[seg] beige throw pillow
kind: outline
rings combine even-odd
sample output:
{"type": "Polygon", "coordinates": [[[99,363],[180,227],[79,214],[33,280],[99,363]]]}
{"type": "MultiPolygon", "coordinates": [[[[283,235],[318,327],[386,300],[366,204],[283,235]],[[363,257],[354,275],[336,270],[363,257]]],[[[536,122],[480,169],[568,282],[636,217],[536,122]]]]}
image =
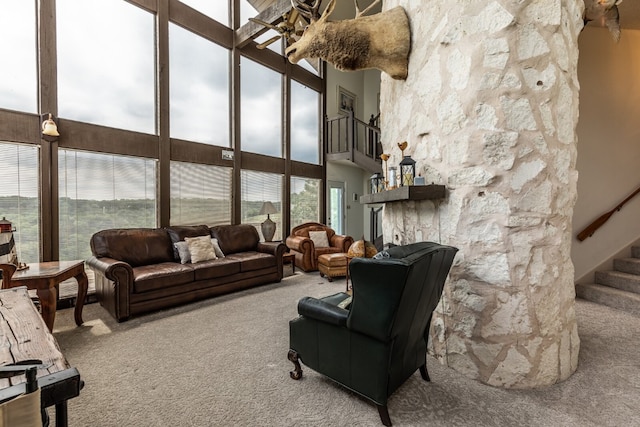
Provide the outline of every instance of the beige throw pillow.
{"type": "Polygon", "coordinates": [[[191,257],[191,262],[196,263],[217,258],[210,236],[198,236],[200,237],[185,238],[185,242],[187,243],[191,257]]]}
{"type": "Polygon", "coordinates": [[[326,231],[322,230],[324,231],[309,231],[309,236],[310,238],[313,242],[315,247],[321,248],[324,247],[329,247],[329,244],[327,236],[326,231]]]}

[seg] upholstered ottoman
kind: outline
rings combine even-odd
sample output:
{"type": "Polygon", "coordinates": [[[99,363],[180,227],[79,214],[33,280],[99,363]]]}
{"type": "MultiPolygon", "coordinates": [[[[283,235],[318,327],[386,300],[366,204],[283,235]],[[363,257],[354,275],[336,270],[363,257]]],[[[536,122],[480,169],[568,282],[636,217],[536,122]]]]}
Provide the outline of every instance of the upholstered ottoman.
{"type": "Polygon", "coordinates": [[[347,275],[347,262],[346,253],[333,253],[331,254],[323,254],[318,256],[318,267],[321,277],[327,276],[328,279],[331,283],[334,277],[342,277],[347,275]]]}

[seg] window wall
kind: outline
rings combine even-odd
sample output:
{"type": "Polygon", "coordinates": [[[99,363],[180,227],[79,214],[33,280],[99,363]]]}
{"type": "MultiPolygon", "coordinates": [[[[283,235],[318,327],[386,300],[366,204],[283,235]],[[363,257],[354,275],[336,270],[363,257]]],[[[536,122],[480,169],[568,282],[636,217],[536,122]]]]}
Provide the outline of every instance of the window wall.
{"type": "Polygon", "coordinates": [[[244,26],[249,17],[261,13],[249,4],[265,7],[261,1],[241,0],[237,17],[231,16],[231,1],[175,0],[156,2],[145,0],[7,0],[0,15],[0,52],[6,60],[0,71],[0,146],[6,153],[0,157],[0,172],[12,176],[14,185],[0,187],[0,215],[12,220],[22,234],[19,247],[26,261],[88,258],[90,237],[98,229],[124,227],[158,227],[183,224],[251,223],[258,227],[266,218],[258,213],[264,201],[272,201],[279,211],[270,217],[277,222],[277,240],[285,236],[293,222],[324,217],[324,203],[311,203],[312,193],[324,185],[325,170],[320,152],[322,145],[321,121],[324,99],[322,73],[319,67],[309,69],[288,63],[281,53],[283,42],[278,40],[267,49],[258,49],[253,35],[231,26],[234,21],[244,26]],[[60,136],[54,141],[41,139],[41,121],[49,112],[56,119],[60,136]]]}

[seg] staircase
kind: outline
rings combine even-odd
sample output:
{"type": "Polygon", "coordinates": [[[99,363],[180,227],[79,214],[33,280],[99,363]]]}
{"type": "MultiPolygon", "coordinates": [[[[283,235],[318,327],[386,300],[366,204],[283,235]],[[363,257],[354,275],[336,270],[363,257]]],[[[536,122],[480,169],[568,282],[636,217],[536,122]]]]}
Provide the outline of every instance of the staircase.
{"type": "Polygon", "coordinates": [[[576,284],[576,295],[583,299],[626,311],[636,315],[640,315],[640,246],[634,246],[632,249],[632,257],[628,258],[614,259],[614,271],[600,271],[595,273],[595,284],[576,284]]]}

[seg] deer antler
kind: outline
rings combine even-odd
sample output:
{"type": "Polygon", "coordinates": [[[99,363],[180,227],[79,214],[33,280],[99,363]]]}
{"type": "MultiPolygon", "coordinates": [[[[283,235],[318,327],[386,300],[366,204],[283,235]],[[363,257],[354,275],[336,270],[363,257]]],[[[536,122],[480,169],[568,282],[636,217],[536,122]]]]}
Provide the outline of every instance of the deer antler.
{"type": "Polygon", "coordinates": [[[309,0],[291,0],[292,7],[300,12],[300,14],[309,20],[315,20],[319,19],[320,15],[318,11],[320,6],[321,0],[313,0],[312,4],[308,4],[309,0]]]}
{"type": "Polygon", "coordinates": [[[359,10],[358,1],[359,0],[354,0],[355,8],[356,10],[356,14],[355,18],[359,18],[365,14],[377,4],[380,3],[380,0],[376,0],[373,2],[366,8],[362,11],[359,10]]]}

